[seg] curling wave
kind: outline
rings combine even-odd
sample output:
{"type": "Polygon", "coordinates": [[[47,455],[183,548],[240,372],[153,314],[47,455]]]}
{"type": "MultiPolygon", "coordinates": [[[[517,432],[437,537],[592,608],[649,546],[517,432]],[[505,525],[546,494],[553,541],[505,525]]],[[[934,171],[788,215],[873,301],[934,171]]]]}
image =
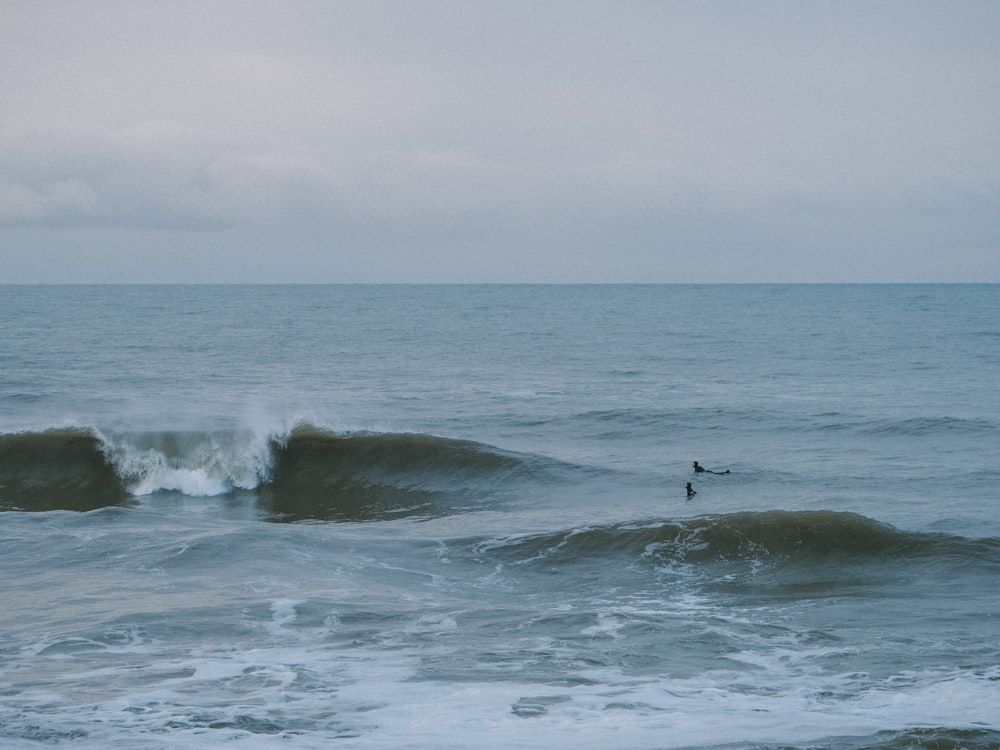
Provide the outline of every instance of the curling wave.
{"type": "Polygon", "coordinates": [[[0,510],[46,511],[59,509],[83,511],[131,502],[134,497],[169,491],[195,497],[250,493],[282,518],[363,519],[388,514],[434,511],[459,496],[467,500],[485,494],[511,479],[537,477],[553,464],[541,458],[505,452],[479,443],[420,434],[336,433],[309,425],[299,425],[283,436],[261,435],[250,431],[160,432],[115,434],[79,429],[55,429],[41,432],[0,435],[0,510]]]}

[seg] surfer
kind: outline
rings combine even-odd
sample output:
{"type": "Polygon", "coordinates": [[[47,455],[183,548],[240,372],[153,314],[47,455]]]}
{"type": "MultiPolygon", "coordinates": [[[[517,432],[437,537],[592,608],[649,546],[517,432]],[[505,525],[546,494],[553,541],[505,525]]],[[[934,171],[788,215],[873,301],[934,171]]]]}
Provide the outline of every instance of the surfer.
{"type": "Polygon", "coordinates": [[[686,482],[686,489],[687,497],[691,497],[698,493],[693,489],[691,482],[686,482]]]}
{"type": "Polygon", "coordinates": [[[725,474],[729,474],[731,470],[727,470],[720,472],[718,472],[706,469],[700,465],[698,461],[693,461],[693,468],[696,473],[702,473],[725,474]]]}

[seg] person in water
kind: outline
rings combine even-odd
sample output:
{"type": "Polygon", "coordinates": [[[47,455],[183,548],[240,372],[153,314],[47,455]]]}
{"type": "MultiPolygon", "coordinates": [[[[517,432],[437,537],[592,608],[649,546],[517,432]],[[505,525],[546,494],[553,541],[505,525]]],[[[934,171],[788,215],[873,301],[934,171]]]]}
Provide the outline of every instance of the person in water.
{"type": "Polygon", "coordinates": [[[691,497],[698,493],[693,489],[691,482],[686,482],[686,489],[687,497],[691,497]]]}
{"type": "Polygon", "coordinates": [[[700,465],[698,461],[693,461],[693,468],[696,474],[697,473],[729,474],[731,472],[728,469],[722,472],[718,472],[706,469],[700,465]]]}

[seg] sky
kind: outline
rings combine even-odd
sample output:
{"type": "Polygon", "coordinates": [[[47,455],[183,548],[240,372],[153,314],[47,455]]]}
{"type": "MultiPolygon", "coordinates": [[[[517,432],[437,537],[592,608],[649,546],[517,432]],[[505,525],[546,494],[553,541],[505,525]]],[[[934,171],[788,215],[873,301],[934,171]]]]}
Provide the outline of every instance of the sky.
{"type": "Polygon", "coordinates": [[[1000,282],[1000,3],[995,0],[606,0],[344,0],[170,0],[0,0],[0,283],[589,283],[1000,282]]]}

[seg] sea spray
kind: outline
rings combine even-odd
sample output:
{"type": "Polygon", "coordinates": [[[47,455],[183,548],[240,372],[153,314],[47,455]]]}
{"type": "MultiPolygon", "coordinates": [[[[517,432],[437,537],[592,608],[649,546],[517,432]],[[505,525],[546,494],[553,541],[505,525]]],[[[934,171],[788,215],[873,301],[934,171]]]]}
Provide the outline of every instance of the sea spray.
{"type": "Polygon", "coordinates": [[[235,488],[252,489],[268,479],[273,463],[272,441],[269,436],[245,430],[219,430],[207,432],[152,432],[136,433],[106,432],[101,435],[103,452],[126,483],[131,493],[138,496],[147,495],[160,490],[174,490],[190,496],[212,496],[224,494],[235,488]]]}

